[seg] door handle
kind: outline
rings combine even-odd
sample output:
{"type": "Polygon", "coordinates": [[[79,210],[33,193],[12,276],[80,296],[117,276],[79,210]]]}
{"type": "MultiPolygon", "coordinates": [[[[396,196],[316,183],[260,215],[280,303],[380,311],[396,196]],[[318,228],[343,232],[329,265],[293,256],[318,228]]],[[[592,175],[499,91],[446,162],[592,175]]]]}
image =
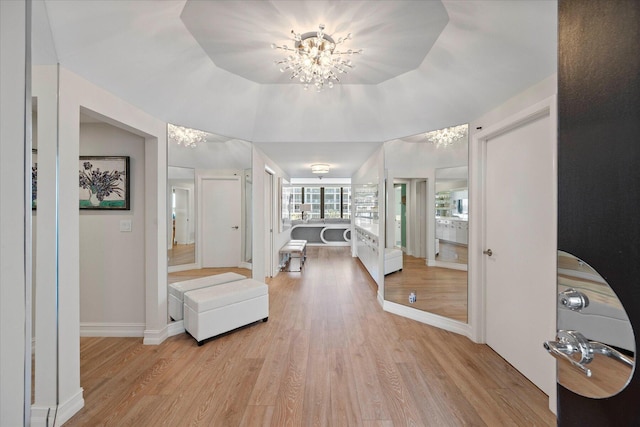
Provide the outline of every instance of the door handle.
{"type": "Polygon", "coordinates": [[[237,229],[235,230],[239,229],[239,226],[233,226],[230,228],[235,229],[237,229]]]}
{"type": "Polygon", "coordinates": [[[592,362],[595,355],[600,354],[611,358],[633,369],[633,360],[608,345],[595,341],[590,341],[579,332],[568,330],[559,330],[557,334],[557,341],[547,341],[543,343],[544,347],[550,354],[558,359],[567,361],[573,366],[581,371],[588,377],[592,377],[592,371],[586,365],[592,362]],[[577,360],[572,357],[575,353],[580,356],[580,360],[577,360]]]}
{"type": "Polygon", "coordinates": [[[488,249],[483,251],[483,254],[488,255],[490,257],[491,257],[493,253],[491,249],[488,249]]]}

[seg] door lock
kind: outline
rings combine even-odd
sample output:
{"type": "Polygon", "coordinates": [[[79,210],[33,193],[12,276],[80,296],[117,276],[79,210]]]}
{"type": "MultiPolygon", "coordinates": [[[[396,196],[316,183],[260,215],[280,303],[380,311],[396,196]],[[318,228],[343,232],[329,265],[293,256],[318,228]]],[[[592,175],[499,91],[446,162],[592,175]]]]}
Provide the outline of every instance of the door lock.
{"type": "Polygon", "coordinates": [[[558,303],[560,307],[563,307],[573,311],[579,311],[589,306],[589,300],[587,295],[572,288],[570,288],[558,294],[558,303]]]}

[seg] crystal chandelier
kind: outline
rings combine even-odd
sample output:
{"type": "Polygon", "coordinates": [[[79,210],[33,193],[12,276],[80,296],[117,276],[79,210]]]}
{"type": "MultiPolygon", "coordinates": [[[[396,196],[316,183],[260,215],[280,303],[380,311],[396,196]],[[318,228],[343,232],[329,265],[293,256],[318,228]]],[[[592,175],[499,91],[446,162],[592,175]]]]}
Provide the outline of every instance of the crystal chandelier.
{"type": "Polygon", "coordinates": [[[175,141],[179,145],[183,145],[186,147],[195,148],[198,143],[202,143],[206,141],[207,133],[199,130],[168,124],[168,135],[169,139],[175,141]]]}
{"type": "Polygon", "coordinates": [[[346,58],[353,55],[362,53],[362,49],[356,50],[349,49],[345,51],[337,51],[336,47],[346,41],[353,38],[350,32],[345,37],[341,37],[336,41],[330,36],[324,33],[325,26],[321,24],[317,32],[309,32],[302,34],[291,31],[293,35],[294,47],[271,45],[272,48],[286,51],[289,55],[275,63],[280,66],[281,73],[290,70],[291,74],[290,79],[299,79],[304,85],[304,90],[308,89],[310,84],[314,85],[317,91],[322,91],[325,84],[331,89],[334,85],[334,81],[339,82],[338,74],[346,73],[353,68],[352,60],[346,58]]]}
{"type": "Polygon", "coordinates": [[[434,144],[438,147],[446,147],[467,138],[468,132],[468,125],[464,124],[433,131],[425,133],[426,141],[434,144]]]}

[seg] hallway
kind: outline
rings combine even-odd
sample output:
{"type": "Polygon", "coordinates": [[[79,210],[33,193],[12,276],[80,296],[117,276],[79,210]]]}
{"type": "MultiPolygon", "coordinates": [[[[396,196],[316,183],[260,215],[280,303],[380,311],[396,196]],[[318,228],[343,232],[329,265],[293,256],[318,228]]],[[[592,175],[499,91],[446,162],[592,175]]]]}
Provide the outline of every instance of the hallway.
{"type": "Polygon", "coordinates": [[[555,417],[547,408],[548,398],[488,347],[472,343],[467,338],[382,311],[376,299],[375,285],[358,261],[350,256],[349,247],[310,247],[303,273],[282,273],[269,282],[270,315],[268,323],[258,323],[210,341],[198,348],[194,339],[184,334],[172,337],[159,346],[143,346],[139,338],[81,338],[81,385],[84,389],[85,407],[64,425],[70,426],[91,425],[181,426],[186,425],[256,426],[311,425],[416,426],[502,425],[541,426],[555,425],[555,417]]]}

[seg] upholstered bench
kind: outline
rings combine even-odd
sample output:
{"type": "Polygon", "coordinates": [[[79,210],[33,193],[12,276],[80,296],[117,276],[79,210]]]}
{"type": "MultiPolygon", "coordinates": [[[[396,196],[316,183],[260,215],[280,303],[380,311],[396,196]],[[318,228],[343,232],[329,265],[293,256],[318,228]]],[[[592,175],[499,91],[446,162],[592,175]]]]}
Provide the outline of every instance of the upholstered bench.
{"type": "Polygon", "coordinates": [[[269,305],[268,288],[266,284],[253,279],[245,279],[187,292],[184,296],[184,328],[200,345],[207,339],[233,330],[260,320],[267,321],[269,314],[269,305]]]}
{"type": "Polygon", "coordinates": [[[386,248],[384,258],[384,274],[386,275],[403,269],[403,252],[399,249],[386,248]]]}
{"type": "Polygon", "coordinates": [[[220,274],[182,281],[173,283],[169,285],[169,294],[168,298],[169,308],[169,316],[174,320],[183,320],[183,312],[184,294],[187,292],[199,289],[206,287],[219,285],[225,283],[246,279],[248,277],[235,273],[229,272],[220,274]]]}
{"type": "Polygon", "coordinates": [[[291,240],[280,249],[280,254],[284,255],[288,258],[287,261],[288,268],[287,271],[294,272],[302,272],[302,267],[306,258],[306,240],[291,240]]]}

